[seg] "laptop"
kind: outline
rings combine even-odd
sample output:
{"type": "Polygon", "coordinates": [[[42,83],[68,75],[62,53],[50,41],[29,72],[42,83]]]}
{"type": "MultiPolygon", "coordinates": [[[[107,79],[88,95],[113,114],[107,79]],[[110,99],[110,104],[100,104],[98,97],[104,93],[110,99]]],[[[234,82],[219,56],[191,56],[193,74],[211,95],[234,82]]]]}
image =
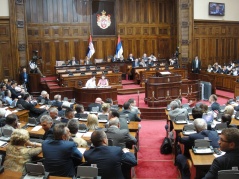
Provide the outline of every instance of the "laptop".
{"type": "Polygon", "coordinates": [[[188,116],[185,115],[185,114],[181,114],[177,116],[176,116],[174,120],[175,123],[178,124],[187,124],[188,120],[188,116]]]}
{"type": "Polygon", "coordinates": [[[98,121],[101,122],[107,122],[108,120],[108,115],[100,114],[102,115],[98,115],[98,121]]]}
{"type": "Polygon", "coordinates": [[[10,141],[11,135],[13,131],[10,129],[3,129],[2,134],[2,136],[0,138],[1,141],[8,141],[6,142],[10,141]]]}
{"type": "Polygon", "coordinates": [[[213,122],[214,118],[214,117],[213,113],[204,113],[202,116],[202,117],[206,122],[207,124],[211,124],[213,122]]]}
{"type": "Polygon", "coordinates": [[[28,121],[27,126],[29,126],[34,127],[38,125],[37,119],[35,118],[29,118],[28,121]]]}
{"type": "Polygon", "coordinates": [[[26,174],[23,179],[34,179],[32,178],[36,179],[34,178],[41,179],[39,178],[45,179],[43,178],[48,178],[49,174],[48,172],[45,172],[44,165],[35,164],[31,163],[26,163],[25,166],[26,170],[26,174]]]}
{"type": "Polygon", "coordinates": [[[188,108],[187,111],[190,116],[192,113],[192,108],[188,108]]]}
{"type": "Polygon", "coordinates": [[[79,166],[77,167],[77,171],[76,178],[78,179],[82,179],[86,178],[90,179],[99,178],[97,177],[98,175],[98,169],[97,167],[85,166],[79,166]]]}
{"type": "Polygon", "coordinates": [[[195,128],[194,125],[190,124],[186,124],[188,125],[184,125],[182,133],[185,135],[190,135],[196,133],[197,133],[195,128]]]}
{"type": "Polygon", "coordinates": [[[219,135],[220,133],[221,135],[222,130],[226,128],[227,128],[227,124],[225,123],[219,123],[221,124],[216,124],[215,129],[219,135]]]}

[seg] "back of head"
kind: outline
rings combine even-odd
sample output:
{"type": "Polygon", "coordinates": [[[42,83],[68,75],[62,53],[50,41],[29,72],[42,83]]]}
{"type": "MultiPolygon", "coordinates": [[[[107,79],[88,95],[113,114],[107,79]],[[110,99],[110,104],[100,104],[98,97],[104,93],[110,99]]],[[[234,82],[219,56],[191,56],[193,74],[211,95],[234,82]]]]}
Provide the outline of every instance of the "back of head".
{"type": "Polygon", "coordinates": [[[108,112],[110,108],[110,105],[108,103],[104,103],[103,105],[102,103],[102,111],[104,112],[108,112]]]}
{"type": "Polygon", "coordinates": [[[0,118],[5,117],[6,111],[4,108],[0,108],[0,118]]]}
{"type": "Polygon", "coordinates": [[[55,140],[62,140],[63,135],[67,134],[66,133],[66,129],[65,131],[66,124],[64,123],[57,123],[59,124],[55,124],[55,126],[53,128],[53,135],[55,140]]]}
{"type": "Polygon", "coordinates": [[[203,113],[207,113],[208,111],[208,105],[207,105],[203,103],[201,105],[200,103],[200,108],[201,108],[203,113]]]}
{"type": "Polygon", "coordinates": [[[97,147],[103,145],[104,138],[105,139],[107,139],[107,136],[104,131],[100,130],[97,130],[93,132],[91,136],[91,141],[95,147],[97,147]]]}
{"type": "Polygon", "coordinates": [[[29,98],[30,96],[30,94],[29,93],[25,93],[23,96],[24,101],[25,100],[29,98]]]}
{"type": "Polygon", "coordinates": [[[235,144],[235,149],[239,149],[239,130],[236,128],[225,128],[224,130],[223,128],[221,135],[224,135],[225,136],[227,141],[230,142],[234,142],[235,144]]]}
{"type": "Polygon", "coordinates": [[[17,123],[18,118],[16,114],[9,114],[6,118],[6,124],[13,126],[16,122],[17,123]]]}
{"type": "Polygon", "coordinates": [[[73,118],[71,117],[74,116],[74,114],[73,116],[74,110],[70,108],[67,108],[65,111],[65,117],[69,119],[73,118]]]}
{"type": "Polygon", "coordinates": [[[105,101],[105,103],[109,103],[111,106],[113,103],[113,102],[112,98],[107,98],[105,101]]]}
{"type": "Polygon", "coordinates": [[[176,101],[172,101],[170,104],[171,109],[173,110],[177,108],[179,108],[179,106],[177,102],[176,101]]]}
{"type": "Polygon", "coordinates": [[[77,113],[83,113],[84,111],[84,106],[80,104],[76,104],[75,109],[77,113]]]}
{"type": "Polygon", "coordinates": [[[174,99],[176,100],[173,100],[177,102],[179,107],[181,107],[181,103],[182,104],[180,99],[174,99]]]}
{"type": "Polygon", "coordinates": [[[98,128],[98,117],[94,114],[89,114],[87,118],[87,126],[89,130],[96,130],[94,129],[98,128]]]}
{"type": "Polygon", "coordinates": [[[212,100],[212,102],[216,102],[217,100],[217,96],[214,94],[213,94],[208,98],[212,100]]]}
{"type": "Polygon", "coordinates": [[[203,112],[201,108],[199,107],[195,107],[192,109],[192,113],[193,119],[202,118],[203,112]]]}
{"type": "Polygon", "coordinates": [[[43,115],[40,119],[41,124],[42,122],[53,123],[53,122],[52,118],[48,115],[43,115]]]}
{"type": "Polygon", "coordinates": [[[10,143],[13,145],[24,145],[29,139],[30,138],[29,135],[28,131],[24,129],[15,129],[11,135],[10,143]]]}
{"type": "Polygon", "coordinates": [[[126,110],[130,109],[130,103],[129,102],[125,102],[123,106],[124,109],[126,110]]]}
{"type": "Polygon", "coordinates": [[[42,91],[41,94],[42,96],[47,95],[47,92],[46,91],[42,91]]]}
{"type": "Polygon", "coordinates": [[[114,117],[118,117],[119,119],[119,112],[115,110],[111,110],[111,116],[114,117]]]}
{"type": "Polygon", "coordinates": [[[116,126],[120,125],[119,124],[119,118],[117,117],[113,117],[115,118],[111,118],[109,121],[109,126],[115,125],[116,126]]]}
{"type": "Polygon", "coordinates": [[[231,123],[232,117],[230,114],[223,114],[221,117],[221,122],[223,123],[227,123],[227,126],[231,123]]]}
{"type": "Polygon", "coordinates": [[[195,119],[193,123],[195,128],[197,132],[201,132],[202,130],[206,130],[207,128],[207,124],[205,120],[201,118],[196,118],[198,119],[195,119]]]}
{"type": "Polygon", "coordinates": [[[232,116],[234,113],[234,107],[232,105],[228,105],[225,107],[224,114],[228,114],[232,116]]]}
{"type": "Polygon", "coordinates": [[[131,104],[134,103],[135,100],[132,98],[131,98],[127,101],[131,104]]]}
{"type": "Polygon", "coordinates": [[[71,134],[76,134],[78,132],[79,128],[79,124],[78,120],[74,119],[70,119],[72,120],[68,121],[67,127],[69,128],[71,134]]]}

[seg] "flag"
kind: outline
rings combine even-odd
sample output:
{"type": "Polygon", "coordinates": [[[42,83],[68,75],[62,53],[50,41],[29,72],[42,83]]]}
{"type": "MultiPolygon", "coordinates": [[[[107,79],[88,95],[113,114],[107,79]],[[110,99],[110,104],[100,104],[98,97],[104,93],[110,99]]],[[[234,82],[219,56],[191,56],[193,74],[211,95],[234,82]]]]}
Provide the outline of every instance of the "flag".
{"type": "Polygon", "coordinates": [[[92,56],[95,52],[94,46],[92,42],[92,38],[90,34],[89,41],[89,45],[87,51],[87,55],[85,55],[89,58],[93,57],[92,56]]]}
{"type": "Polygon", "coordinates": [[[116,58],[120,58],[121,57],[123,53],[123,49],[122,44],[120,38],[120,36],[118,36],[118,40],[116,50],[116,58]]]}

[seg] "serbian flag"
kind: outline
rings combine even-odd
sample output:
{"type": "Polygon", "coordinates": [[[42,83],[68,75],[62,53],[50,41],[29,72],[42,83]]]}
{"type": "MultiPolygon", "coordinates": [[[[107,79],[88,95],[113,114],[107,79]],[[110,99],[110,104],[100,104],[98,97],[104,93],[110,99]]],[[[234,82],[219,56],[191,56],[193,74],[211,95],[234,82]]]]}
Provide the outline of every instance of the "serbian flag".
{"type": "Polygon", "coordinates": [[[122,45],[119,34],[118,36],[118,40],[116,50],[116,58],[120,58],[121,57],[123,53],[123,49],[122,45]]]}
{"type": "Polygon", "coordinates": [[[90,34],[89,41],[89,45],[87,51],[87,57],[89,58],[93,57],[92,56],[95,52],[94,46],[92,42],[92,38],[90,34]]]}

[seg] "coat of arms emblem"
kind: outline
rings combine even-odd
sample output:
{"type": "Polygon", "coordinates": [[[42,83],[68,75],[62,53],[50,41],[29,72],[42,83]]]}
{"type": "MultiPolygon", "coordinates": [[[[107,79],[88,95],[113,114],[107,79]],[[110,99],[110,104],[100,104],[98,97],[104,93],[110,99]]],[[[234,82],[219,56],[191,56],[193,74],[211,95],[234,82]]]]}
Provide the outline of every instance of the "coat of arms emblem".
{"type": "Polygon", "coordinates": [[[103,15],[97,14],[97,25],[102,29],[107,29],[111,24],[111,15],[106,15],[106,13],[104,10],[100,13],[103,15]]]}

